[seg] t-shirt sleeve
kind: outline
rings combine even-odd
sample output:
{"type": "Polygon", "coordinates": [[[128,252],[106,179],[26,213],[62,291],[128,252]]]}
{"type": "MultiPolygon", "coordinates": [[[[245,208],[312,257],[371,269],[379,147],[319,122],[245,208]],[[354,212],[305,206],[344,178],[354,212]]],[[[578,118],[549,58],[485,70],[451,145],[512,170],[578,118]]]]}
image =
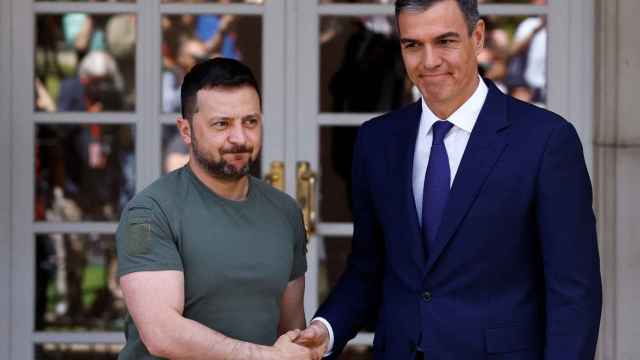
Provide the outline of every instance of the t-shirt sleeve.
{"type": "Polygon", "coordinates": [[[295,221],[294,225],[295,237],[292,271],[290,277],[290,281],[294,280],[305,274],[307,270],[307,261],[306,257],[307,251],[307,238],[302,215],[300,210],[296,205],[295,212],[295,221]]]}
{"type": "Polygon", "coordinates": [[[168,220],[155,201],[148,199],[136,199],[129,204],[123,213],[116,234],[118,269],[118,277],[132,272],[172,270],[182,271],[183,267],[176,240],[172,233],[168,220]]]}

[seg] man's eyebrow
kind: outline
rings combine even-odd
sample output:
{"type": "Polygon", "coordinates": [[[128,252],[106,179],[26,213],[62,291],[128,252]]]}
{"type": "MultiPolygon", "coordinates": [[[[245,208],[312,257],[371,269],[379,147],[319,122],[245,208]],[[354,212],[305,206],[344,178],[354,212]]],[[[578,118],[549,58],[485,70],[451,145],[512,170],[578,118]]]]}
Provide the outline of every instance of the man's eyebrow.
{"type": "Polygon", "coordinates": [[[255,118],[259,118],[262,116],[258,113],[251,113],[253,114],[248,114],[242,117],[242,119],[255,118]]]}
{"type": "Polygon", "coordinates": [[[459,33],[455,32],[448,32],[437,36],[436,39],[437,40],[441,40],[447,38],[453,37],[455,38],[459,38],[461,37],[459,33]]]}

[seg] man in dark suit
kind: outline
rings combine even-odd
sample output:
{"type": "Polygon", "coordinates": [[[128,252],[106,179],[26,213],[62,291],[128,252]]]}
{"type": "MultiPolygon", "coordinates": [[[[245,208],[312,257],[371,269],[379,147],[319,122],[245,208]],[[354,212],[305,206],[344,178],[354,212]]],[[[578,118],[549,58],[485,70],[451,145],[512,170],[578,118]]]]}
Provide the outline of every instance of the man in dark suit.
{"type": "Polygon", "coordinates": [[[479,19],[476,0],[397,0],[396,13],[404,63],[411,79],[421,92],[422,101],[366,122],[359,130],[353,159],[353,197],[354,231],[352,251],[345,274],[298,341],[314,348],[316,356],[337,356],[365,323],[377,319],[373,350],[375,359],[452,359],[585,360],[594,358],[601,310],[601,284],[591,185],[575,127],[558,115],[502,94],[493,83],[478,76],[476,56],[484,42],[484,22],[479,19]]]}

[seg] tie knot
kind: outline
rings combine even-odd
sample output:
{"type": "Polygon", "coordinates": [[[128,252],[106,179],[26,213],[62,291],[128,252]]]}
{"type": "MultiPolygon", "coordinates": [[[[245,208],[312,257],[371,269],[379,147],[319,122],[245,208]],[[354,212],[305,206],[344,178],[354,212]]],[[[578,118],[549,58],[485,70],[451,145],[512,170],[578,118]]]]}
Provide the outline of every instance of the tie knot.
{"type": "Polygon", "coordinates": [[[439,120],[434,123],[432,127],[433,133],[433,145],[442,144],[445,136],[453,126],[452,122],[439,120]]]}

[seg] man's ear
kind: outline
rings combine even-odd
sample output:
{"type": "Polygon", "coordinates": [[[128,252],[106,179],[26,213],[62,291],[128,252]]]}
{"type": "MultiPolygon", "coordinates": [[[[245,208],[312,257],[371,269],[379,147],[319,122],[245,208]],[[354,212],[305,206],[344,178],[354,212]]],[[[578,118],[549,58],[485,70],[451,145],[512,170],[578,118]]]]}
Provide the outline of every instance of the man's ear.
{"type": "Polygon", "coordinates": [[[477,23],[476,24],[473,34],[472,33],[473,40],[476,46],[476,54],[477,54],[484,48],[485,36],[485,23],[483,19],[479,19],[477,23]]]}
{"type": "Polygon", "coordinates": [[[180,135],[185,143],[185,144],[190,145],[192,141],[191,142],[191,137],[192,131],[190,121],[181,117],[178,117],[176,121],[176,125],[180,134],[180,135]]]}

